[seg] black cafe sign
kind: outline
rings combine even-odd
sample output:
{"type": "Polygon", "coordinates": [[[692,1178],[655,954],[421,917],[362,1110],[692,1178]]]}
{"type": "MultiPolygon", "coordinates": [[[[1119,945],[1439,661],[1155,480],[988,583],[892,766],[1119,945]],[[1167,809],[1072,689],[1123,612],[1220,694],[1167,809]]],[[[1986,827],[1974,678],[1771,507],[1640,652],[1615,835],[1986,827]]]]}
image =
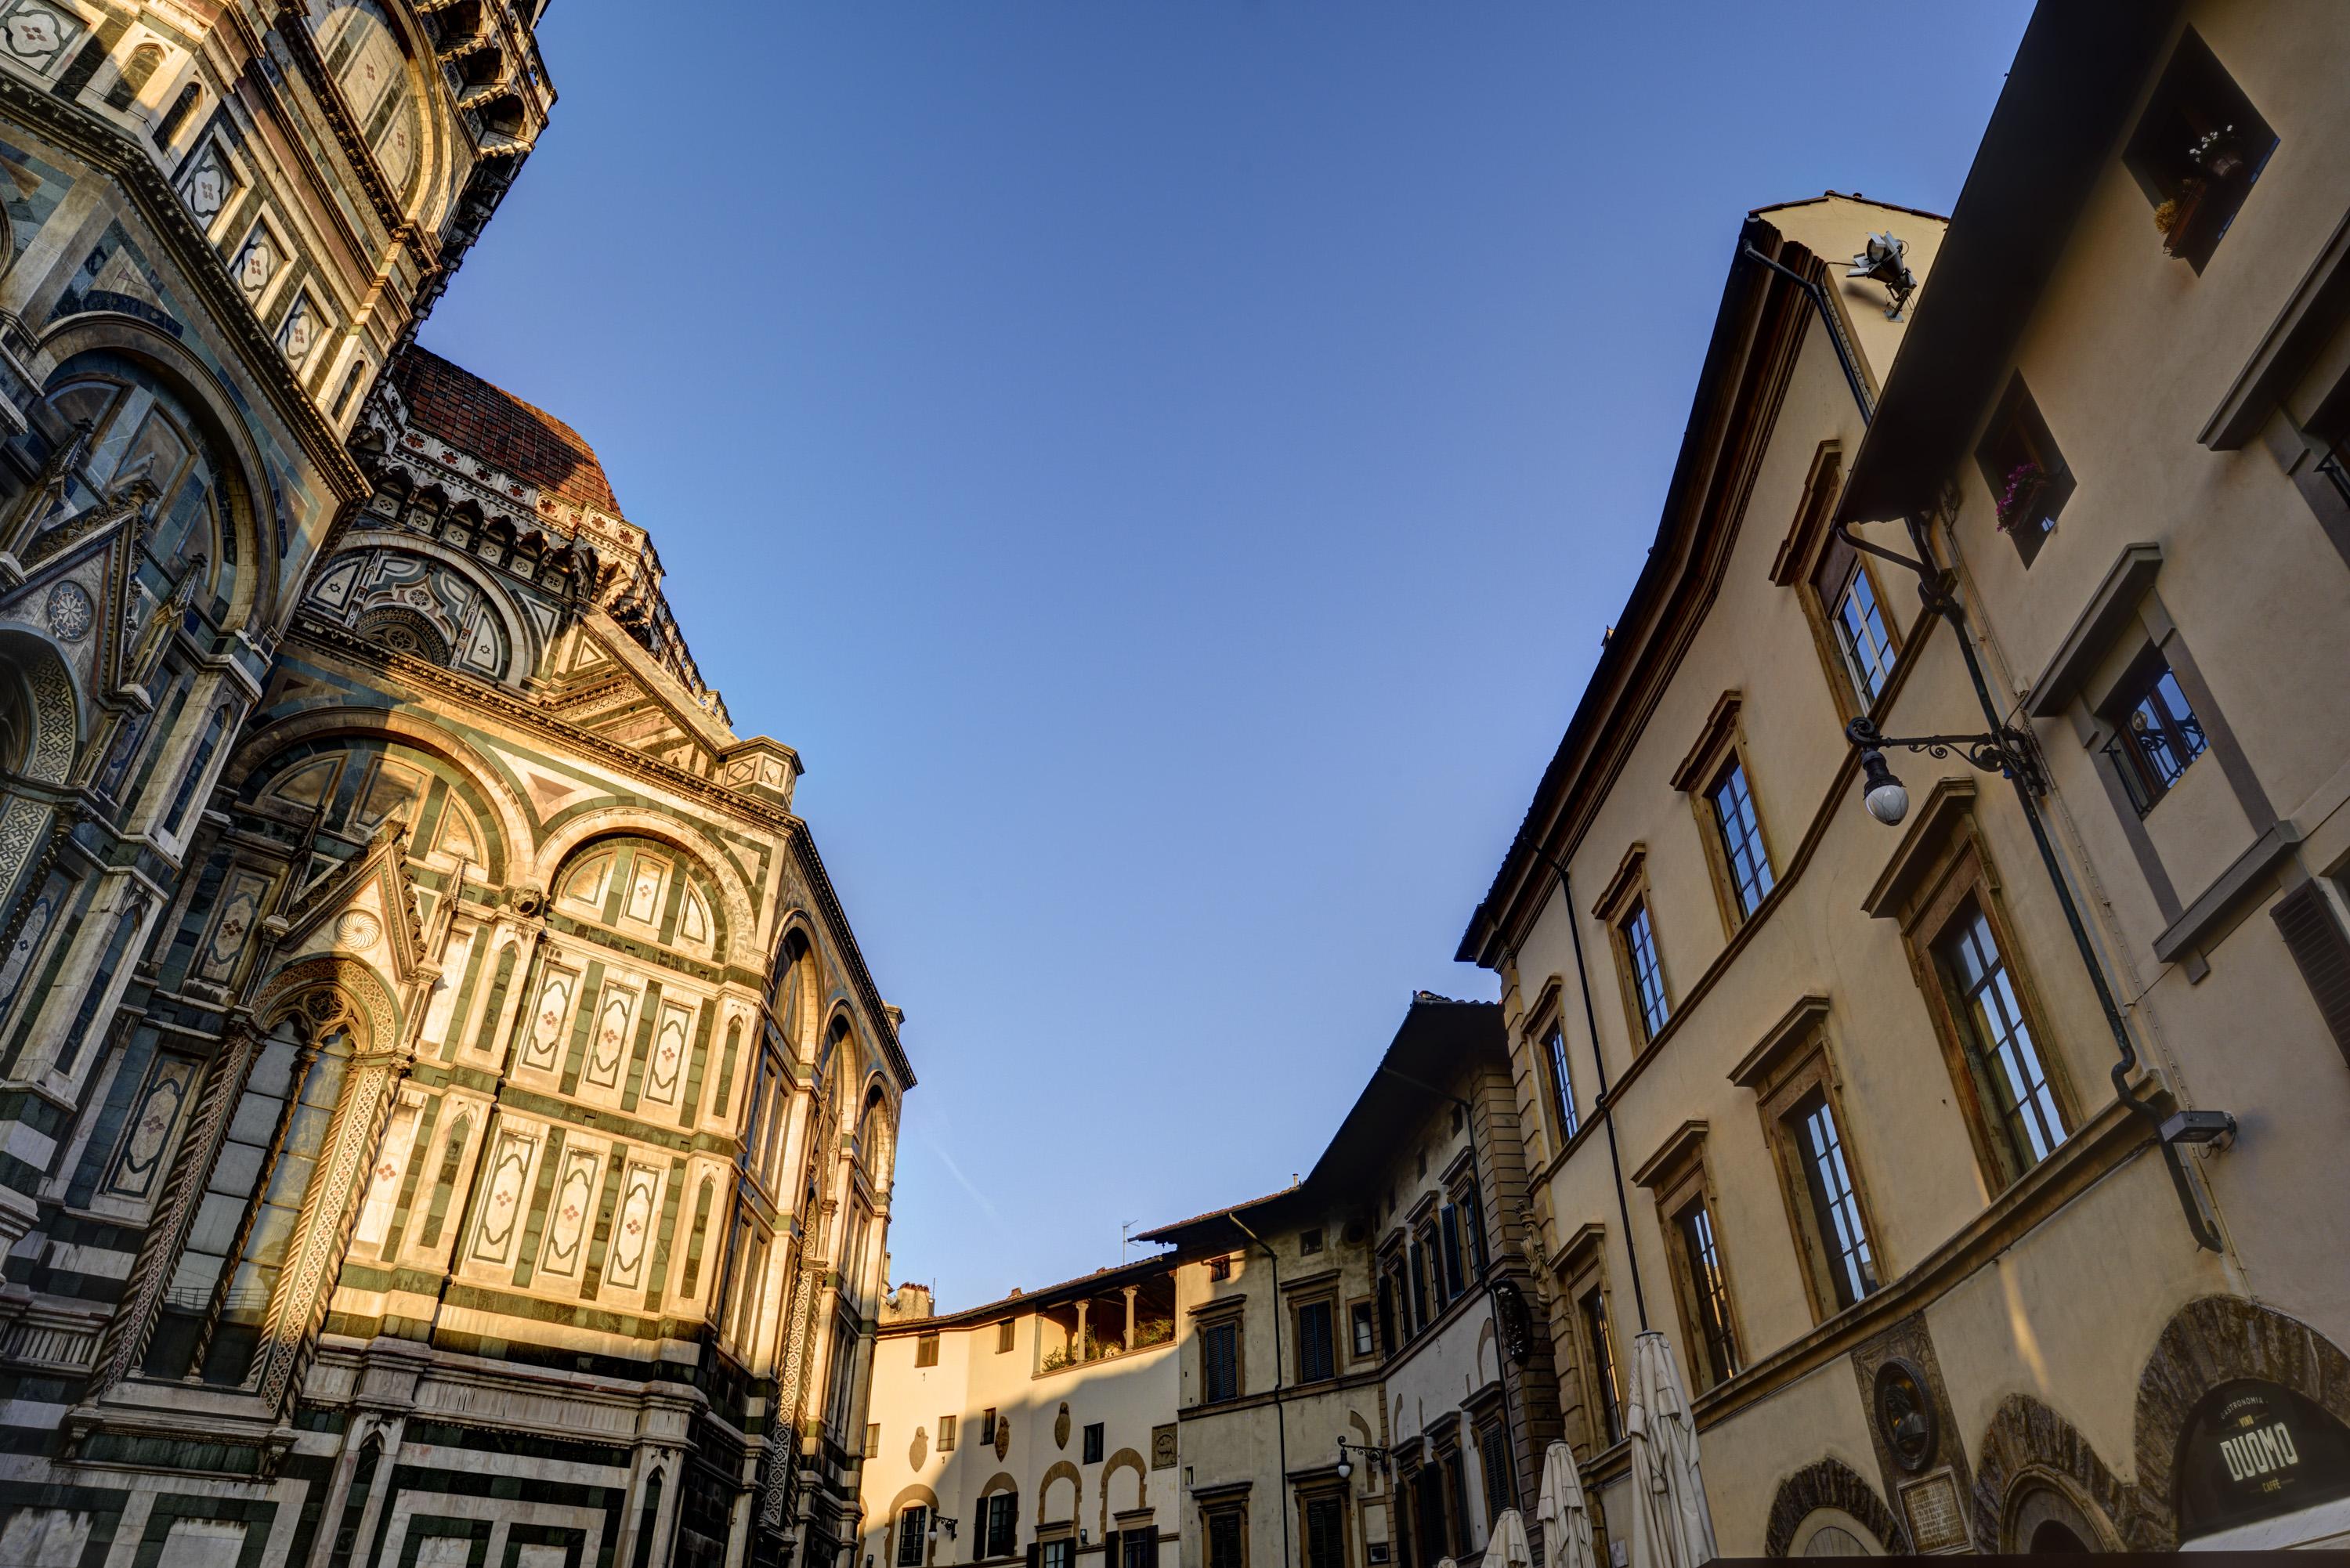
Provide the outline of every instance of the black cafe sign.
{"type": "Polygon", "coordinates": [[[2288,1512],[2350,1493],[2350,1429],[2308,1399],[2274,1384],[2241,1379],[2215,1388],[2198,1404],[2182,1437],[2178,1476],[2180,1532],[2183,1539],[2288,1512]]]}

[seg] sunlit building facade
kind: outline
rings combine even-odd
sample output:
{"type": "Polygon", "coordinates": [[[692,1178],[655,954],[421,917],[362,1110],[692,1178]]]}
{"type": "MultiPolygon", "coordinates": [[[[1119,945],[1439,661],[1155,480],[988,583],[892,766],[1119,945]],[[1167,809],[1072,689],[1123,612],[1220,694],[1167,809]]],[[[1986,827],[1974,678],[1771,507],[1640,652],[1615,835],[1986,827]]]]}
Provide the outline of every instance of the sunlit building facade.
{"type": "Polygon", "coordinates": [[[555,96],[533,40],[538,7],[508,0],[148,9],[16,0],[0,6],[0,162],[10,244],[0,279],[0,1562],[13,1565],[731,1564],[836,1562],[855,1534],[854,1445],[886,1239],[897,1113],[913,1074],[792,795],[800,763],[787,746],[736,733],[665,602],[659,556],[576,431],[411,341],[543,130],[555,96]]]}
{"type": "Polygon", "coordinates": [[[2342,669],[2350,613],[2345,103],[2350,20],[2337,6],[2198,3],[2044,5],[2032,21],[1954,212],[1944,221],[1840,196],[1756,212],[1724,252],[1721,301],[1655,545],[1460,953],[1502,979],[1567,1438],[1607,1522],[1631,1511],[1618,1368],[1639,1325],[1669,1334],[1690,1391],[1717,1537],[1731,1556],[2340,1545],[2350,1534],[2350,1209],[2334,1172],[2350,1113],[2349,813],[2342,669]],[[1883,234],[1907,243],[1911,297],[1853,264],[1883,234]]]}

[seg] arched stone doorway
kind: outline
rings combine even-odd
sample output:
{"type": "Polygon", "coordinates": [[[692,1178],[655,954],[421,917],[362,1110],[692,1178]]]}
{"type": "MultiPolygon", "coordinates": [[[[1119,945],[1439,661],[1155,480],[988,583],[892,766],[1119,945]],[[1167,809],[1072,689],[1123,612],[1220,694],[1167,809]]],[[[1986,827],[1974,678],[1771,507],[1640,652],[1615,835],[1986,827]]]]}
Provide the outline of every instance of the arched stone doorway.
{"type": "Polygon", "coordinates": [[[2149,1520],[2150,1548],[2167,1551],[2186,1543],[2262,1549],[2291,1545],[2343,1544],[2350,1532],[2350,1356],[2324,1336],[2282,1313],[2234,1296],[2208,1296],[2188,1303],[2167,1324],[2141,1374],[2136,1412],[2136,1454],[2139,1495],[2149,1520]]]}

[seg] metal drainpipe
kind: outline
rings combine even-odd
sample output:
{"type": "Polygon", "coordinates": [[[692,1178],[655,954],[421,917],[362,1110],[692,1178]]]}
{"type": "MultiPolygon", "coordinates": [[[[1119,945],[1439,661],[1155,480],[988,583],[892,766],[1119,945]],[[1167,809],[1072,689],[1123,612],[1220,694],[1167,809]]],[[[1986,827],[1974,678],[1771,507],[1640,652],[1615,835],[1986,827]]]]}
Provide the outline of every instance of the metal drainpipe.
{"type": "MultiPolygon", "coordinates": [[[[1226,1216],[1232,1224],[1268,1258],[1273,1272],[1273,1322],[1275,1361],[1273,1393],[1276,1417],[1278,1462],[1285,1492],[1287,1481],[1285,1438],[1285,1407],[1280,1397],[1284,1386],[1281,1327],[1282,1306],[1277,1253],[1234,1215],[1226,1216]]],[[[1283,1568],[1290,1568],[1292,1552],[1288,1499],[1284,1494],[1280,1500],[1284,1540],[1283,1568]]]]}
{"type": "MultiPolygon", "coordinates": [[[[2026,781],[2011,772],[2009,778],[2082,961],[2089,976],[2118,1056],[2109,1074],[2118,1100],[2151,1127],[2191,1231],[2199,1248],[2219,1253],[2223,1248],[2196,1195],[2175,1145],[2162,1134],[2163,1116],[2154,1105],[2132,1093],[2128,1080],[2138,1063],[2127,1029],[2026,781]]],[[[1938,575],[1930,578],[1921,572],[1921,597],[1929,608],[1940,614],[1951,625],[1980,705],[1994,734],[2005,731],[1974,649],[1954,589],[1938,575]]],[[[1920,563],[1931,563],[1930,540],[1922,519],[1913,514],[1905,519],[1920,563]]]]}
{"type": "MultiPolygon", "coordinates": [[[[2119,1057],[2110,1073],[2119,1100],[2151,1127],[2197,1246],[2218,1253],[2223,1246],[2197,1197],[2174,1144],[2162,1136],[2162,1113],[2130,1091],[2127,1079],[2137,1064],[2136,1052],[2056,854],[2024,780],[2010,773],[2010,779],[2082,961],[2089,976],[2119,1057]]],[[[1833,525],[1834,536],[1856,549],[1904,566],[1918,576],[1922,602],[1951,626],[1985,720],[1995,736],[2009,732],[1984,678],[1955,590],[1934,567],[1929,535],[1920,516],[1911,513],[1904,517],[1917,556],[1914,560],[1855,537],[1843,522],[1833,525]]],[[[1749,242],[1742,253],[1788,279],[1804,291],[1819,314],[1866,425],[1873,421],[1873,405],[1824,290],[1812,279],[1762,254],[1749,242]]]]}
{"type": "Polygon", "coordinates": [[[1598,1091],[1594,1106],[1599,1112],[1607,1140],[1639,1330],[1644,1333],[1649,1328],[1622,1169],[1618,1139],[1613,1118],[1613,1106],[1599,1040],[1570,874],[1565,865],[1536,850],[1543,859],[1551,865],[1559,877],[1562,896],[1565,902],[1579,989],[1586,1012],[1598,1091]]]}

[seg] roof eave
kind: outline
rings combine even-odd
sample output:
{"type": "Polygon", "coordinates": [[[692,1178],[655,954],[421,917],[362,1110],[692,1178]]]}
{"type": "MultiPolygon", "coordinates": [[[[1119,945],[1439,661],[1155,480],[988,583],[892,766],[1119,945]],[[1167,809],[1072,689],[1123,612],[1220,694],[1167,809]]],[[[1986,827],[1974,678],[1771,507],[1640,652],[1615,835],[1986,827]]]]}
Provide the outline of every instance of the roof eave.
{"type": "Polygon", "coordinates": [[[1499,869],[1461,940],[1455,960],[1497,969],[1506,949],[1506,936],[1527,882],[1542,866],[1532,844],[1552,833],[1581,765],[1579,754],[1591,732],[1615,705],[1620,667],[1636,650],[1656,602],[1685,565],[1677,552],[1666,547],[1688,524],[1688,493],[1711,442],[1711,417],[1727,376],[1740,361],[1739,347],[1755,295],[1772,282],[1772,274],[1744,259],[1749,243],[1768,255],[1778,251],[1780,232],[1765,220],[1750,213],[1741,225],[1673,472],[1648,556],[1499,869]]]}
{"type": "Polygon", "coordinates": [[[2074,0],[2037,9],[2020,45],[1935,258],[1931,287],[1921,296],[1852,466],[1835,517],[1849,522],[1888,520],[1929,510],[1997,389],[2031,308],[2061,257],[2078,213],[2122,135],[2174,25],[2178,0],[2074,0]]]}

